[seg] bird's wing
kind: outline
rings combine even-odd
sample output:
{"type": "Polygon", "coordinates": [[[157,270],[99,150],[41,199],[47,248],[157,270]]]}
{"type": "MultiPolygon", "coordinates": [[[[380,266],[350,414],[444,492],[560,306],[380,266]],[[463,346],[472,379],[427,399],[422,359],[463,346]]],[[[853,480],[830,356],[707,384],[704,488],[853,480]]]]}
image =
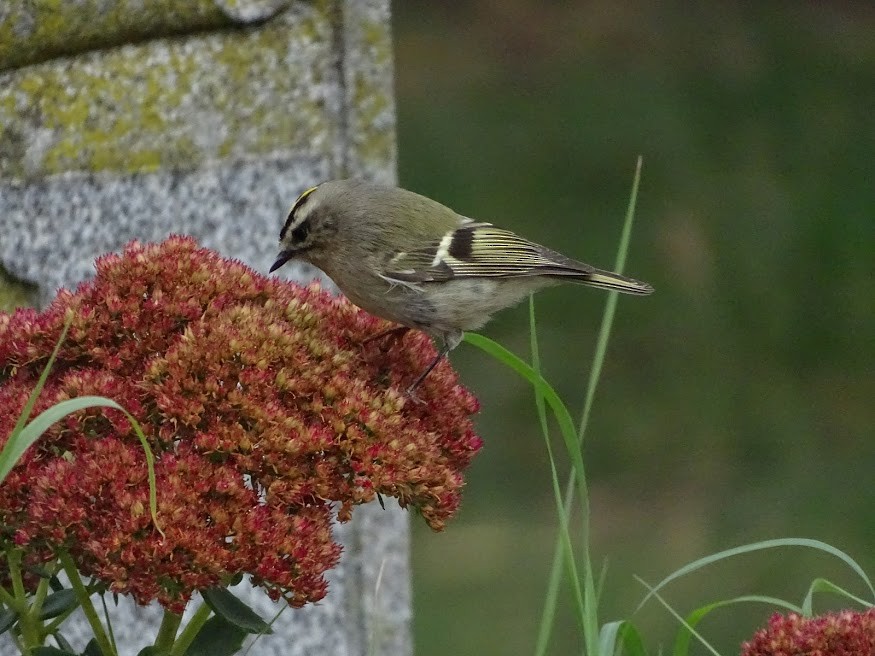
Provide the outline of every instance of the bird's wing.
{"type": "Polygon", "coordinates": [[[444,281],[456,278],[489,277],[513,277],[538,275],[579,276],[592,272],[592,268],[525,239],[512,232],[498,228],[488,223],[468,223],[446,233],[442,238],[417,249],[395,254],[387,263],[384,277],[391,280],[410,283],[444,281]]]}

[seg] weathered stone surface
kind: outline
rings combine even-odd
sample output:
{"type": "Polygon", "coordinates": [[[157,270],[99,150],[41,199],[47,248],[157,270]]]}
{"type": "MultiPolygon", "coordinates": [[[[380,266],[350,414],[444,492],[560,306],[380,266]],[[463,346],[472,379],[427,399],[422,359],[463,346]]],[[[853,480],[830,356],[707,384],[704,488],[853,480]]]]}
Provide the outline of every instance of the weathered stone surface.
{"type": "MultiPolygon", "coordinates": [[[[140,0],[87,0],[34,3],[17,1],[0,4],[0,266],[17,279],[33,285],[44,303],[62,286],[71,287],[93,273],[93,258],[133,239],[159,240],[172,233],[192,234],[203,244],[265,272],[276,254],[278,231],[298,192],[324,179],[357,175],[390,182],[395,178],[395,142],[389,0],[244,1],[144,2],[140,0]]],[[[411,653],[407,515],[393,505],[358,508],[351,523],[337,528],[346,550],[340,566],[331,573],[329,595],[323,603],[299,610],[286,609],[274,626],[275,635],[260,639],[250,654],[406,654],[411,653]]],[[[114,630],[122,653],[136,653],[154,633],[161,615],[158,608],[134,608],[124,603],[114,613],[114,630]]],[[[269,617],[281,609],[257,592],[247,599],[269,617]]],[[[88,630],[80,621],[73,645],[83,647],[88,630]]],[[[306,279],[315,272],[299,269],[286,274],[306,279]]],[[[12,649],[0,635],[0,653],[12,649]]]]}
{"type": "Polygon", "coordinates": [[[189,34],[204,30],[217,29],[269,19],[290,4],[292,0],[187,0],[183,2],[172,0],[44,0],[37,2],[22,0],[9,0],[0,5],[0,70],[28,65],[54,57],[74,54],[172,34],[189,34]]]}

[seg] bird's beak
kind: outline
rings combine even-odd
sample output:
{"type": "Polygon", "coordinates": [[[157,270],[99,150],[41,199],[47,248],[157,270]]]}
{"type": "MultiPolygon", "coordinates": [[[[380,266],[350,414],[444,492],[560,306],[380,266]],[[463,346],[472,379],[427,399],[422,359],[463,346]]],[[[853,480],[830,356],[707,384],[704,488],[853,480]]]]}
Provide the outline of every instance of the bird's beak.
{"type": "Polygon", "coordinates": [[[268,273],[272,273],[276,270],[282,266],[294,256],[293,252],[286,250],[280,252],[277,258],[270,268],[268,273]]]}

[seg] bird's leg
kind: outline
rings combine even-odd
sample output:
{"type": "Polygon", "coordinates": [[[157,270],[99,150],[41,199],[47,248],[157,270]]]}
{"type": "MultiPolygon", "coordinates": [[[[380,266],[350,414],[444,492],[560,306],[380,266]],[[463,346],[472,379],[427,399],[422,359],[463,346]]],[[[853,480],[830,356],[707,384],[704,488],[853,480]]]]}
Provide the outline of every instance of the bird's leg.
{"type": "Polygon", "coordinates": [[[445,344],[438,354],[423,372],[418,377],[413,384],[408,387],[406,391],[406,395],[414,400],[414,401],[421,402],[415,394],[415,390],[424,380],[427,376],[435,367],[439,362],[443,358],[448,354],[451,349],[445,344]]]}
{"type": "Polygon", "coordinates": [[[411,329],[406,326],[400,325],[395,327],[387,329],[376,334],[368,337],[362,340],[361,344],[366,344],[373,341],[381,339],[388,336],[392,336],[394,341],[399,339],[411,329]]]}
{"type": "Polygon", "coordinates": [[[462,331],[457,331],[443,335],[443,345],[434,359],[423,372],[406,391],[406,395],[415,401],[419,401],[415,394],[415,390],[442,359],[448,355],[448,353],[460,343],[463,335],[462,331]]]}

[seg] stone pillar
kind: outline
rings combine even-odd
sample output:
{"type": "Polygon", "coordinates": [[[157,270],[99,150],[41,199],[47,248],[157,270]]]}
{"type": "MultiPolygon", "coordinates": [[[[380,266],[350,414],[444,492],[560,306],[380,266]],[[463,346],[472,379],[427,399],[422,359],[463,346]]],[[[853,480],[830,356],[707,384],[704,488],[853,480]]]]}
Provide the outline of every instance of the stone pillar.
{"type": "MultiPolygon", "coordinates": [[[[192,234],[204,245],[266,272],[275,255],[279,228],[298,192],[324,179],[359,176],[392,183],[395,178],[395,142],[389,0],[90,0],[50,3],[7,0],[0,5],[0,301],[23,294],[45,303],[60,286],[71,287],[92,274],[94,258],[131,240],[158,241],[172,233],[192,234]]],[[[331,573],[329,595],[318,605],[285,610],[274,625],[275,635],[261,638],[250,654],[383,654],[397,656],[411,653],[407,515],[390,503],[385,511],[374,505],[356,508],[353,521],[337,529],[345,547],[340,566],[331,573]]],[[[155,633],[161,609],[123,603],[111,613],[120,653],[135,654],[155,633]]],[[[241,584],[233,590],[269,619],[280,609],[259,592],[241,592],[241,584]]],[[[74,646],[83,649],[88,627],[76,615],[67,622],[80,623],[74,646]]],[[[0,635],[0,652],[9,653],[12,646],[0,635]]],[[[300,279],[313,271],[290,271],[300,279]]]]}

